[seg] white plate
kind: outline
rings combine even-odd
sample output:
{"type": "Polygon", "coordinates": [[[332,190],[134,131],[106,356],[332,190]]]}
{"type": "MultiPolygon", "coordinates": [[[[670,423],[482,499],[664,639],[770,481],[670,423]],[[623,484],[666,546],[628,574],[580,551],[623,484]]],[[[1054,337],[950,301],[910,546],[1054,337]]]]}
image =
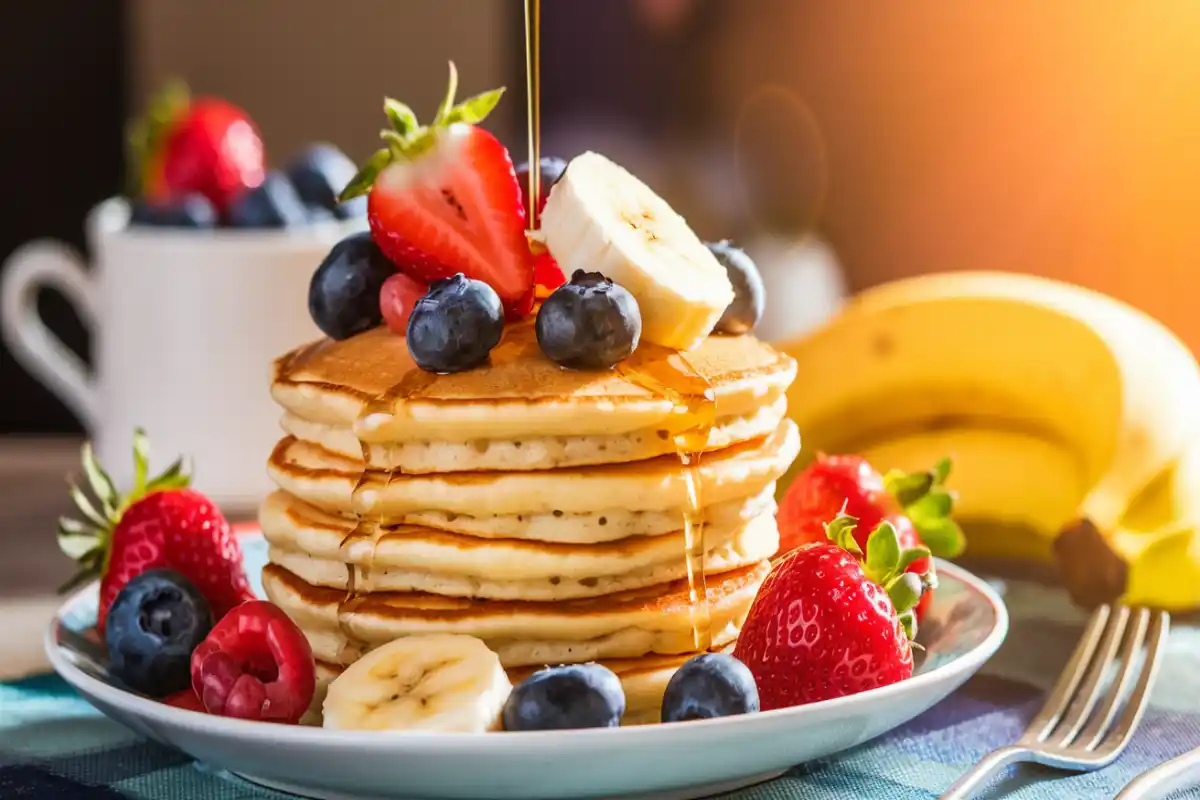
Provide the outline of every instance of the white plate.
{"type": "MultiPolygon", "coordinates": [[[[525,800],[545,798],[696,798],[767,780],[800,763],[851,748],[905,723],[954,691],[992,656],[1007,634],[1008,616],[1002,601],[988,585],[961,568],[938,561],[940,586],[918,638],[927,649],[912,679],[865,693],[804,706],[720,719],[614,729],[469,735],[348,732],[234,720],[178,709],[129,693],[109,682],[86,654],[87,644],[81,635],[94,622],[97,591],[94,585],[66,601],[46,634],[45,649],[56,671],[104,714],[155,740],[257,783],[310,797],[337,800],[395,798],[525,800]]],[[[248,575],[257,576],[266,553],[261,537],[244,540],[248,575]]]]}

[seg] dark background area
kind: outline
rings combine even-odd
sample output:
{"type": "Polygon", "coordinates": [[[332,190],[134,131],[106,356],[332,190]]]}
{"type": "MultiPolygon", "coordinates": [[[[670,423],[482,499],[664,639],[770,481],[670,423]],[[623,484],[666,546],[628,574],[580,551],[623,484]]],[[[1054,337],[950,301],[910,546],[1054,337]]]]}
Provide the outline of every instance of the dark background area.
{"type": "MultiPolygon", "coordinates": [[[[125,27],[122,3],[117,0],[39,0],[35,3],[9,3],[0,23],[0,105],[3,109],[3,146],[0,150],[0,185],[6,186],[4,212],[0,217],[0,260],[5,259],[22,243],[42,236],[59,239],[84,250],[83,220],[91,206],[119,190],[122,173],[122,129],[125,117],[125,27]]],[[[7,351],[0,349],[0,432],[74,432],[82,429],[65,407],[17,364],[7,351]]],[[[67,303],[55,293],[44,293],[39,301],[44,319],[69,347],[86,356],[88,335],[67,303]]]]}

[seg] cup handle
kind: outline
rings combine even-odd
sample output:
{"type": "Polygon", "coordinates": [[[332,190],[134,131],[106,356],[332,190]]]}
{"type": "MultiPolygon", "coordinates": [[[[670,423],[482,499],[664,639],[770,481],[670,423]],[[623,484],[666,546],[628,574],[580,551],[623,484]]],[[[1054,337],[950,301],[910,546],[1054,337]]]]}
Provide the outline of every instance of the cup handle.
{"type": "Polygon", "coordinates": [[[24,367],[67,405],[88,431],[96,430],[99,412],[96,390],[83,361],[46,326],[37,311],[37,291],[44,287],[57,289],[71,302],[88,328],[94,330],[97,323],[97,310],[94,302],[93,283],[80,258],[73,250],[58,242],[44,240],[29,243],[17,249],[0,270],[0,332],[9,350],[24,367]]]}

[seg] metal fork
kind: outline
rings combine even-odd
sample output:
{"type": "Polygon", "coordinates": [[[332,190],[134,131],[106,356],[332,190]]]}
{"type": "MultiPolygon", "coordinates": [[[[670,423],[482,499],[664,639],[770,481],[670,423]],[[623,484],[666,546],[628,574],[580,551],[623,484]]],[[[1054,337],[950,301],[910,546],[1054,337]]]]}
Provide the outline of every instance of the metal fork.
{"type": "Polygon", "coordinates": [[[940,800],[966,800],[1000,769],[1018,762],[1032,762],[1068,771],[1091,771],[1109,765],[1123,752],[1142,717],[1157,671],[1170,624],[1169,613],[1142,608],[1103,605],[1095,610],[1068,663],[1047,700],[1016,744],[993,751],[947,789],[940,800]],[[1122,710],[1121,701],[1136,674],[1137,681],[1122,710]],[[1117,664],[1115,678],[1107,679],[1117,664]]]}

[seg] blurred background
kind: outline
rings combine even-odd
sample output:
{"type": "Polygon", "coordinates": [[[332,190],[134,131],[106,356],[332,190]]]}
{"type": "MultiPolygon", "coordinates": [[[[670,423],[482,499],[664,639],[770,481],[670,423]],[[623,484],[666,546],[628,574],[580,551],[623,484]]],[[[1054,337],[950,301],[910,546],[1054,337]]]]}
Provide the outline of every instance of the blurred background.
{"type": "MultiPolygon", "coordinates": [[[[1167,322],[1195,349],[1200,342],[1200,317],[1190,307],[1200,285],[1200,225],[1194,220],[1200,173],[1200,115],[1195,102],[1200,6],[1183,0],[1131,3],[1114,0],[1009,0],[1003,3],[880,3],[795,0],[544,0],[543,152],[568,158],[586,148],[604,152],[645,178],[709,238],[734,237],[757,257],[773,293],[763,332],[769,337],[796,333],[831,313],[843,293],[915,273],[984,268],[1035,273],[1074,281],[1113,294],[1167,322]]],[[[9,198],[0,221],[0,259],[28,239],[51,235],[83,248],[83,216],[94,203],[118,192],[123,168],[123,125],[170,76],[182,77],[196,94],[220,95],[245,108],[261,127],[270,161],[277,163],[310,140],[330,140],[359,160],[375,148],[384,93],[402,98],[428,118],[442,93],[448,58],[458,62],[464,94],[506,84],[511,93],[489,123],[521,160],[525,160],[523,14],[520,0],[88,0],[42,0],[10,9],[0,30],[0,98],[5,106],[0,171],[9,198]]],[[[59,402],[0,351],[0,431],[7,433],[79,432],[80,426],[59,402]]],[[[52,328],[86,358],[88,334],[66,304],[50,293],[39,301],[52,328]]]]}

